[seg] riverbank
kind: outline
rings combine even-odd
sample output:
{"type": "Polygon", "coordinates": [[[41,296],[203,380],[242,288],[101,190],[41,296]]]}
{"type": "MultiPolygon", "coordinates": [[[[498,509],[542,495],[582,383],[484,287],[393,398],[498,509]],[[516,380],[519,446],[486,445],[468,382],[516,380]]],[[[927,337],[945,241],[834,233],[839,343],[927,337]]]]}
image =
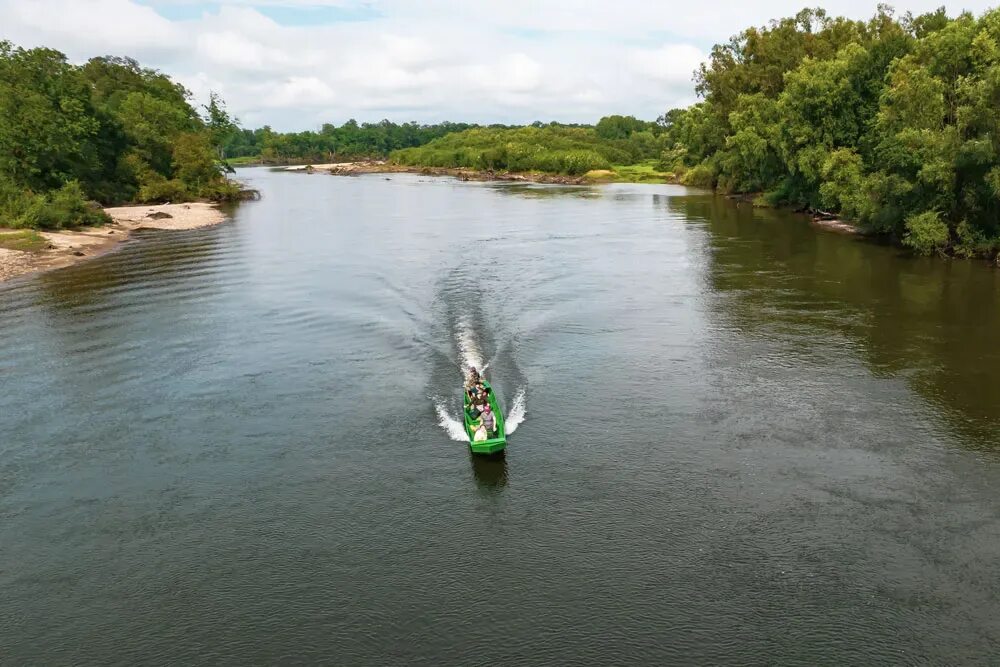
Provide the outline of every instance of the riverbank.
{"type": "MultiPolygon", "coordinates": [[[[425,167],[401,165],[385,161],[358,161],[353,162],[287,166],[279,168],[284,171],[310,173],[327,173],[335,175],[349,176],[376,173],[414,173],[437,176],[450,176],[465,181],[498,181],[577,185],[592,185],[610,183],[680,184],[680,180],[673,174],[656,171],[647,165],[635,165],[606,170],[593,170],[581,176],[572,176],[540,172],[501,172],[463,168],[425,167]]],[[[812,225],[820,229],[845,234],[861,234],[861,230],[854,224],[823,214],[806,213],[812,225]]],[[[757,194],[743,195],[728,195],[728,197],[743,203],[754,204],[757,194]]]]}
{"type": "Polygon", "coordinates": [[[573,185],[585,185],[610,181],[605,177],[612,172],[605,170],[598,174],[596,178],[588,174],[576,176],[533,171],[529,172],[513,172],[462,168],[414,166],[402,165],[385,161],[359,161],[340,163],[292,166],[280,168],[284,171],[314,173],[322,172],[337,175],[348,176],[377,173],[410,173],[437,176],[450,176],[465,181],[497,181],[573,185]]]}
{"type": "Polygon", "coordinates": [[[748,205],[758,208],[781,208],[807,217],[813,227],[827,231],[851,235],[869,235],[856,224],[844,220],[833,214],[820,211],[808,210],[794,210],[790,207],[773,207],[763,202],[762,193],[752,193],[730,194],[724,195],[729,199],[743,205],[748,205]]]}
{"type": "MultiPolygon", "coordinates": [[[[644,183],[681,184],[675,175],[656,171],[644,165],[640,165],[610,170],[593,170],[581,176],[572,176],[540,172],[501,172],[463,168],[425,167],[401,165],[385,161],[359,161],[353,162],[287,166],[279,168],[284,171],[310,173],[326,173],[345,176],[379,173],[413,173],[437,176],[450,176],[465,181],[498,181],[577,185],[590,185],[606,183],[644,183]]],[[[861,230],[855,225],[825,214],[806,214],[812,224],[819,229],[845,234],[861,234],[861,230]]],[[[729,198],[745,203],[753,204],[758,195],[729,195],[729,198]]]]}
{"type": "Polygon", "coordinates": [[[112,223],[103,226],[74,230],[40,231],[36,234],[44,241],[32,249],[18,249],[3,247],[5,237],[11,239],[24,231],[0,228],[0,282],[34,272],[65,267],[109,252],[128,239],[131,233],[139,229],[186,230],[215,225],[227,220],[227,216],[214,205],[207,203],[185,203],[148,206],[129,206],[108,208],[104,211],[111,217],[112,223]]]}

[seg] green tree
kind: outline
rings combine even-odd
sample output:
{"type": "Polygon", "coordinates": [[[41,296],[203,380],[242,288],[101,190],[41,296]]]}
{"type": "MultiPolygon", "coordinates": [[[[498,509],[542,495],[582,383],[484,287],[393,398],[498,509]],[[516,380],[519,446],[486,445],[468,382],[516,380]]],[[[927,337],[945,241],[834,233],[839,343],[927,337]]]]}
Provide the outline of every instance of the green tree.
{"type": "Polygon", "coordinates": [[[711,58],[696,74],[698,90],[705,100],[687,109],[670,111],[656,123],[663,135],[663,162],[691,169],[685,179],[740,192],[767,191],[766,201],[830,209],[896,239],[919,252],[933,252],[947,247],[961,254],[992,254],[1000,250],[1000,73],[1000,10],[991,10],[978,18],[966,13],[950,19],[943,10],[897,19],[890,8],[881,5],[872,20],[861,22],[829,17],[821,10],[807,10],[763,28],[751,28],[712,50],[711,58]]]}
{"type": "Polygon", "coordinates": [[[225,147],[234,135],[239,133],[237,122],[230,116],[221,97],[213,91],[210,95],[209,104],[203,106],[205,113],[205,122],[213,148],[218,152],[219,159],[226,159],[225,147]]]}
{"type": "Polygon", "coordinates": [[[230,197],[238,195],[238,188],[220,176],[211,143],[226,118],[223,102],[215,96],[211,101],[217,113],[208,115],[213,125],[208,128],[188,101],[189,93],[169,78],[130,59],[113,57],[93,58],[81,67],[70,64],[63,54],[47,48],[23,49],[0,41],[0,220],[7,225],[53,228],[85,224],[104,219],[99,207],[89,200],[113,204],[133,200],[177,200],[187,197],[230,197]]]}
{"type": "Polygon", "coordinates": [[[99,128],[86,82],[60,52],[49,49],[16,49],[8,42],[0,42],[0,172],[17,186],[38,190],[57,188],[71,179],[86,180],[88,176],[99,168],[95,143],[99,128]]]}

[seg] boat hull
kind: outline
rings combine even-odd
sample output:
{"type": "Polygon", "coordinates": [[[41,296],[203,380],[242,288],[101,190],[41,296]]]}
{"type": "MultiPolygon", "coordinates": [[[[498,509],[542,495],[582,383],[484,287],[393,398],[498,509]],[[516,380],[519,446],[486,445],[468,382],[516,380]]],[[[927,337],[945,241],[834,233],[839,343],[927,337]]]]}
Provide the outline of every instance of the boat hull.
{"type": "Polygon", "coordinates": [[[496,420],[496,437],[482,441],[475,442],[474,435],[473,420],[469,413],[469,401],[468,396],[465,392],[463,412],[465,429],[469,439],[469,446],[472,453],[480,455],[490,455],[505,451],[506,441],[504,419],[496,399],[496,395],[489,383],[484,380],[483,384],[488,388],[488,401],[496,420]]]}

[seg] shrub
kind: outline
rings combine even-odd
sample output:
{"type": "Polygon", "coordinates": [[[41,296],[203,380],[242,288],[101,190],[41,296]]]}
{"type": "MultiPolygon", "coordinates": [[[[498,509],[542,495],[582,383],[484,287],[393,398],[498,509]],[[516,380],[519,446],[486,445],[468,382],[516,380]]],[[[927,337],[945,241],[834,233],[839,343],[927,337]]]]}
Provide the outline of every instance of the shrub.
{"type": "Polygon", "coordinates": [[[577,150],[564,153],[561,160],[562,171],[568,174],[575,175],[583,174],[594,169],[607,169],[611,166],[607,159],[595,151],[591,150],[577,150]]]}
{"type": "Polygon", "coordinates": [[[682,179],[683,185],[698,187],[714,188],[717,183],[717,172],[714,166],[707,163],[703,163],[694,167],[685,173],[682,179]]]}
{"type": "Polygon", "coordinates": [[[655,167],[660,171],[668,171],[675,172],[683,170],[688,151],[686,147],[679,145],[671,149],[662,151],[655,167]]]}
{"type": "Polygon", "coordinates": [[[985,256],[995,254],[1000,247],[1000,238],[990,235],[982,230],[970,225],[968,221],[964,220],[957,225],[955,232],[956,239],[954,250],[957,255],[969,257],[980,255],[985,256]]]}
{"type": "Polygon", "coordinates": [[[823,181],[820,187],[821,200],[824,206],[841,212],[846,217],[854,219],[861,217],[866,204],[862,186],[864,177],[862,159],[854,149],[840,149],[831,153],[824,164],[822,170],[823,181]]]}
{"type": "Polygon", "coordinates": [[[9,184],[0,187],[0,219],[12,228],[55,229],[104,224],[111,221],[98,204],[88,201],[79,183],[74,180],[47,194],[39,194],[26,190],[20,190],[9,184]]]}
{"type": "Polygon", "coordinates": [[[189,192],[184,183],[177,179],[167,179],[157,175],[142,185],[139,190],[137,198],[141,203],[158,203],[182,201],[189,199],[189,192]]]}
{"type": "Polygon", "coordinates": [[[919,254],[928,255],[936,251],[940,252],[947,248],[950,236],[948,227],[937,211],[930,211],[906,217],[905,226],[907,231],[903,238],[903,243],[919,254]]]}
{"type": "Polygon", "coordinates": [[[214,186],[203,194],[209,199],[216,202],[233,202],[255,200],[259,199],[260,195],[259,191],[251,189],[244,189],[240,183],[227,179],[214,186]]]}

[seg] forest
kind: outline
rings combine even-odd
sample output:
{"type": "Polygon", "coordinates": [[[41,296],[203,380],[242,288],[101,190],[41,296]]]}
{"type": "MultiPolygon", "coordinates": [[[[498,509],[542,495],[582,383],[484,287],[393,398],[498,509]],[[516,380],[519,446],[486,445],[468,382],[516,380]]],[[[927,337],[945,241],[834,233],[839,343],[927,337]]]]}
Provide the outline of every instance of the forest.
{"type": "Polygon", "coordinates": [[[943,9],[925,15],[896,17],[890,8],[883,6],[868,22],[833,18],[820,9],[807,10],[763,28],[750,28],[717,47],[694,77],[702,101],[689,108],[671,110],[662,118],[668,145],[660,158],[661,167],[683,175],[684,183],[713,187],[732,193],[755,194],[759,205],[783,205],[834,212],[871,232],[889,237],[924,255],[949,251],[959,255],[994,255],[1000,247],[1000,12],[995,9],[978,18],[968,13],[950,19],[943,9]]]}
{"type": "Polygon", "coordinates": [[[470,124],[445,122],[432,125],[423,125],[412,122],[399,124],[386,120],[375,123],[359,123],[352,118],[339,127],[325,122],[319,131],[308,131],[284,133],[275,132],[268,126],[252,130],[235,127],[227,133],[222,143],[223,157],[236,162],[260,162],[266,164],[280,164],[314,162],[318,163],[369,158],[384,158],[393,150],[419,146],[444,135],[474,127],[470,124]]]}
{"type": "Polygon", "coordinates": [[[130,58],[96,57],[81,65],[72,65],[62,53],[48,48],[18,49],[9,42],[0,42],[0,219],[5,227],[59,228],[104,222],[103,205],[137,202],[184,201],[194,199],[226,200],[241,197],[239,185],[226,178],[227,167],[220,159],[220,143],[236,127],[216,95],[201,111],[190,104],[190,93],[162,73],[144,68],[130,58]]]}

